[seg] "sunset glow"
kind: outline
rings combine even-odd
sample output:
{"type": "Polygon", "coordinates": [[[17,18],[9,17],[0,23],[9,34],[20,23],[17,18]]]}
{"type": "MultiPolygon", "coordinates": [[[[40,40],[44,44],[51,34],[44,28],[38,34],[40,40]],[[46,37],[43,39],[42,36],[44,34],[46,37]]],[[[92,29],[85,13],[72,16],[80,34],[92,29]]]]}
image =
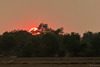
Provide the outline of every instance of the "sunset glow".
{"type": "Polygon", "coordinates": [[[38,29],[35,27],[34,27],[30,29],[29,32],[33,31],[37,31],[38,29]]]}
{"type": "Polygon", "coordinates": [[[35,27],[32,28],[28,31],[33,34],[31,35],[39,35],[41,33],[37,30],[39,29],[35,27]]]}

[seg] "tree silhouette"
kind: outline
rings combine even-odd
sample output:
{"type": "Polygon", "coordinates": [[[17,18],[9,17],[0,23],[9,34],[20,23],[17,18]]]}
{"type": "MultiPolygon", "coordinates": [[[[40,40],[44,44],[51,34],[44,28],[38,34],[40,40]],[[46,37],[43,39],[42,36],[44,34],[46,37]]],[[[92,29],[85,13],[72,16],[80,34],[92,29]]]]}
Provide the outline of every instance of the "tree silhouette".
{"type": "Polygon", "coordinates": [[[33,35],[29,32],[28,32],[25,30],[13,30],[9,32],[4,32],[3,35],[0,35],[0,56],[10,56],[27,57],[56,57],[54,56],[63,57],[67,56],[74,57],[100,57],[100,32],[94,33],[89,31],[84,33],[83,36],[84,37],[80,37],[79,33],[71,32],[71,34],[64,34],[63,29],[62,27],[55,30],[51,29],[53,28],[48,27],[48,24],[45,24],[41,23],[38,27],[37,33],[38,32],[41,34],[37,35],[33,35]]]}

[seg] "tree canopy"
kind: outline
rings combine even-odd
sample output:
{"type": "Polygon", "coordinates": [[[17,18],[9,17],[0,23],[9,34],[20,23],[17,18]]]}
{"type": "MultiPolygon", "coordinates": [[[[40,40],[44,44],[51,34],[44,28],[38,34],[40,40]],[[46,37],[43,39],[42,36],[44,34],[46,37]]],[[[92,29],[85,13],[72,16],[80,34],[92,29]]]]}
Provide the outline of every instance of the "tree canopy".
{"type": "Polygon", "coordinates": [[[1,55],[4,56],[10,56],[27,57],[57,57],[55,56],[60,57],[100,57],[100,32],[94,33],[89,31],[84,33],[82,38],[79,33],[73,32],[70,33],[72,34],[66,34],[63,32],[63,28],[62,27],[55,30],[49,27],[48,24],[44,24],[42,23],[38,26],[38,30],[35,31],[37,32],[28,32],[25,30],[13,30],[9,32],[5,32],[1,35],[0,36],[0,57],[1,55]],[[36,33],[38,32],[41,34],[36,35],[32,35],[32,33],[36,33]]]}

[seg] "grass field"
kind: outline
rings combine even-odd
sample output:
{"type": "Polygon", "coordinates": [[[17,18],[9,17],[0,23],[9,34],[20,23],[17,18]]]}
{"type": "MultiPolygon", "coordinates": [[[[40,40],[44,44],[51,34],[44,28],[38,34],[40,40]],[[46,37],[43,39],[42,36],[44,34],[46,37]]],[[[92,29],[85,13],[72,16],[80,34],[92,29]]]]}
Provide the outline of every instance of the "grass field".
{"type": "Polygon", "coordinates": [[[46,58],[41,57],[37,57],[27,58],[10,58],[12,57],[8,58],[7,57],[5,58],[0,58],[0,67],[100,67],[100,57],[63,57],[57,58],[59,57],[44,57],[46,58]]]}

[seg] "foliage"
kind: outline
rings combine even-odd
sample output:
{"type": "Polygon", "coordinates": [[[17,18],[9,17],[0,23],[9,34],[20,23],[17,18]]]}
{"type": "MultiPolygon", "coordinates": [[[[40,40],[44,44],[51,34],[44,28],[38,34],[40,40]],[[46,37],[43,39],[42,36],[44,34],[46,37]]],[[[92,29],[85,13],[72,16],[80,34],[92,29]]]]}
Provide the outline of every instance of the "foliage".
{"type": "Polygon", "coordinates": [[[57,29],[58,30],[54,30],[48,27],[48,24],[45,24],[41,23],[38,27],[38,32],[40,32],[40,34],[38,35],[33,35],[25,30],[15,30],[8,32],[4,32],[3,35],[0,35],[0,57],[1,55],[6,56],[11,56],[28,57],[56,57],[54,56],[63,57],[69,56],[72,57],[100,57],[100,32],[96,33],[91,32],[89,31],[84,33],[82,38],[79,34],[80,33],[71,32],[71,34],[64,34],[63,29],[62,27],[57,29]]]}
{"type": "Polygon", "coordinates": [[[44,34],[42,38],[41,49],[42,53],[41,51],[42,55],[43,56],[53,56],[57,53],[59,45],[59,42],[57,38],[57,35],[53,33],[47,32],[49,33],[44,34]]]}

